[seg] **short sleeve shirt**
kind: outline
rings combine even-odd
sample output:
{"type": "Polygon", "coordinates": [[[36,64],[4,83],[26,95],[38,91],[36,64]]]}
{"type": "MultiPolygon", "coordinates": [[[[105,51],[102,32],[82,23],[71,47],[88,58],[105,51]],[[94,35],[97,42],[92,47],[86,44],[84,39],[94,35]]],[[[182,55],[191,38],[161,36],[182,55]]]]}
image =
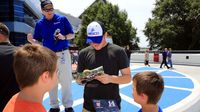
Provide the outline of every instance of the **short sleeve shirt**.
{"type": "Polygon", "coordinates": [[[67,40],[57,40],[54,35],[55,31],[58,29],[59,29],[61,34],[65,36],[66,35],[71,33],[72,34],[74,33],[71,25],[66,17],[55,14],[51,20],[44,19],[46,18],[44,17],[36,23],[36,24],[33,37],[37,40],[42,41],[43,45],[44,46],[54,51],[61,50],[69,47],[69,41],[67,40]]]}

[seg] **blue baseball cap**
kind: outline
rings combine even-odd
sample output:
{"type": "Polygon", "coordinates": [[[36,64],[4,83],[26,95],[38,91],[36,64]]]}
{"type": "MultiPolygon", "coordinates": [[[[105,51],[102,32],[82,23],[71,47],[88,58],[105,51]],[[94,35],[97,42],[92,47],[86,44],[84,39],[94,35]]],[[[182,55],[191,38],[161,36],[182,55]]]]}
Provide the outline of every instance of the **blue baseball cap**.
{"type": "Polygon", "coordinates": [[[87,38],[86,43],[95,43],[100,44],[102,40],[104,32],[104,27],[102,23],[100,22],[94,21],[90,23],[87,27],[87,38]]]}

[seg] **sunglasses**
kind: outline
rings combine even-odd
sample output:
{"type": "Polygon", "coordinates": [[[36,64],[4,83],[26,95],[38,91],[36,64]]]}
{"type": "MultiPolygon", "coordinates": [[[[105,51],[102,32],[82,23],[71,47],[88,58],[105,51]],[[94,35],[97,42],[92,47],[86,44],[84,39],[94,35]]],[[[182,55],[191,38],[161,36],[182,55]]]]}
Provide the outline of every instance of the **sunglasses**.
{"type": "Polygon", "coordinates": [[[4,30],[0,28],[0,34],[7,35],[9,35],[7,34],[9,33],[4,30]]]}
{"type": "Polygon", "coordinates": [[[51,8],[49,9],[42,9],[46,12],[51,12],[55,9],[51,8]]]}

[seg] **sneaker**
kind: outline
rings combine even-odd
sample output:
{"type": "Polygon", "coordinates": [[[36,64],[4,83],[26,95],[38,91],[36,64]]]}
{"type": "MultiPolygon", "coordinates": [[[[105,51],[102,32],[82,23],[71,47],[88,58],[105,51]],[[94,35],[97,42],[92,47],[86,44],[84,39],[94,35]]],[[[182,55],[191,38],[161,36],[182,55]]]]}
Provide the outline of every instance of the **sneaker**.
{"type": "Polygon", "coordinates": [[[67,108],[65,108],[65,112],[74,112],[73,108],[71,107],[67,108]]]}
{"type": "Polygon", "coordinates": [[[49,112],[60,112],[60,108],[50,108],[49,112]]]}

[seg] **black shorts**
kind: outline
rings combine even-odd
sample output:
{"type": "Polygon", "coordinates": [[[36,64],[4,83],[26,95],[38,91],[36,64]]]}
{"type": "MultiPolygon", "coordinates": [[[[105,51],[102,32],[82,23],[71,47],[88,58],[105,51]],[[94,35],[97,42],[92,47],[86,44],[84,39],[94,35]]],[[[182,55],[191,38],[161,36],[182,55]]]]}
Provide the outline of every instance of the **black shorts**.
{"type": "Polygon", "coordinates": [[[149,60],[145,60],[144,64],[147,65],[149,64],[149,60]]]}

